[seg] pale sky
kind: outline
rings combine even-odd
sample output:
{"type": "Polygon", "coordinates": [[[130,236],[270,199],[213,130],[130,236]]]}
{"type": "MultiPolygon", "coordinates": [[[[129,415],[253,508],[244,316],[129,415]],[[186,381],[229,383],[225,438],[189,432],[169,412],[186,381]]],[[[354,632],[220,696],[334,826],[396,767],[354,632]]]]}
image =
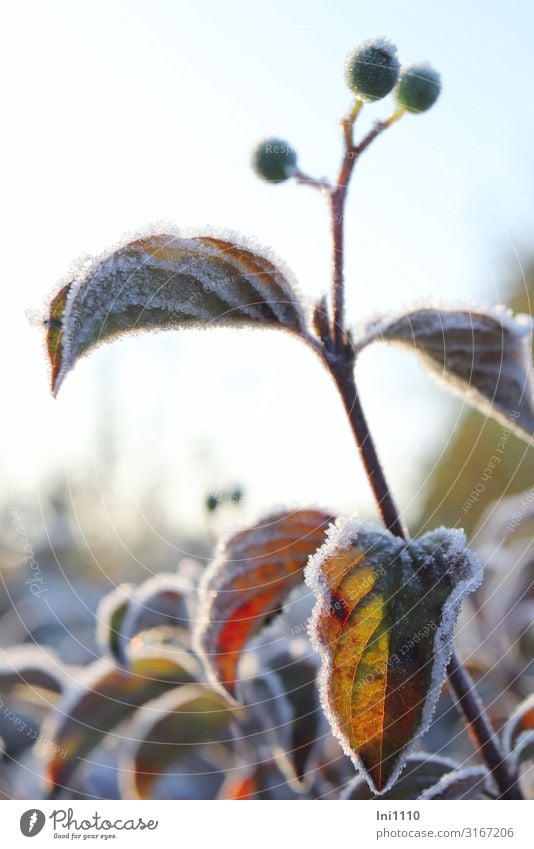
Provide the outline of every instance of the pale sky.
{"type": "MultiPolygon", "coordinates": [[[[337,396],[312,353],[284,335],[222,332],[140,336],[105,347],[76,366],[55,402],[50,395],[40,332],[28,325],[26,309],[39,308],[78,255],[98,253],[128,233],[156,221],[236,229],[269,245],[294,269],[303,292],[316,299],[330,285],[327,211],[320,197],[300,186],[262,184],[249,169],[250,151],[258,139],[275,134],[296,147],[303,169],[318,176],[336,174],[341,150],[336,122],[351,103],[343,78],[343,59],[359,40],[384,33],[397,42],[402,61],[430,60],[443,75],[443,95],[429,114],[405,117],[371,148],[356,169],[347,222],[347,305],[354,324],[370,313],[398,310],[425,297],[492,304],[502,301],[507,263],[516,256],[517,272],[531,242],[534,186],[533,147],[534,12],[528,1],[430,3],[419,0],[257,2],[208,0],[33,1],[4,6],[1,49],[3,103],[2,162],[4,318],[0,344],[3,414],[0,424],[0,469],[6,499],[22,491],[39,492],[50,473],[70,480],[84,464],[98,480],[105,472],[97,438],[117,421],[121,489],[125,505],[134,508],[145,481],[168,492],[169,517],[202,524],[199,508],[206,489],[239,481],[246,487],[250,515],[276,504],[320,503],[342,510],[370,507],[368,491],[337,396]]],[[[449,435],[463,405],[426,377],[410,356],[376,347],[363,354],[359,368],[362,396],[393,486],[407,512],[415,510],[423,460],[449,435]]],[[[392,105],[386,101],[363,110],[362,127],[387,114],[392,105]]]]}

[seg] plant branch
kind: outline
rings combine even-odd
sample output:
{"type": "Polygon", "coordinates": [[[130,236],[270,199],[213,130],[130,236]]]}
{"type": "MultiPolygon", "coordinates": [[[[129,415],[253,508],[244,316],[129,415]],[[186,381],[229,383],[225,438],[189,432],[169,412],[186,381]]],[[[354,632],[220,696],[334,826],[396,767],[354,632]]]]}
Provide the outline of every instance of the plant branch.
{"type": "Polygon", "coordinates": [[[481,700],[477,693],[474,683],[458,655],[453,651],[448,669],[449,684],[466,719],[468,728],[478,747],[483,758],[491,772],[500,793],[500,798],[518,800],[523,798],[519,785],[517,776],[513,776],[508,769],[505,758],[497,741],[497,736],[486,714],[481,700]]]}
{"type": "MultiPolygon", "coordinates": [[[[355,352],[347,336],[344,312],[344,211],[348,187],[356,161],[363,151],[388,127],[400,118],[403,112],[399,109],[384,121],[377,123],[358,145],[352,144],[352,129],[359,107],[342,123],[345,145],[345,154],[335,187],[330,193],[332,225],[333,261],[333,281],[332,296],[333,308],[332,347],[322,350],[322,356],[337,386],[375,498],[386,527],[396,536],[407,540],[407,534],[384,473],[359,397],[354,374],[355,352]]],[[[449,682],[481,754],[491,773],[503,799],[522,799],[517,777],[512,775],[498,743],[497,736],[486,714],[473,682],[458,656],[453,652],[448,670],[449,682]]]]}
{"type": "MultiPolygon", "coordinates": [[[[407,540],[407,535],[383,471],[359,397],[354,376],[353,357],[326,356],[327,365],[341,396],[373,492],[386,527],[397,536],[407,540]]],[[[523,799],[517,777],[511,774],[499,745],[497,735],[486,714],[473,682],[458,655],[453,651],[448,669],[449,683],[481,755],[493,777],[502,799],[523,799]]]]}

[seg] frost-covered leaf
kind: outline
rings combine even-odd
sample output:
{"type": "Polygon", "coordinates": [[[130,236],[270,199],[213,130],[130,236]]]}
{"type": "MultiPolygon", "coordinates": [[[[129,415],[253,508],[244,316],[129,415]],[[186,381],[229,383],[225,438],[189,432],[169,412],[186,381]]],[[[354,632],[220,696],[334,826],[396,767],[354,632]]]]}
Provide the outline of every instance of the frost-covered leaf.
{"type": "Polygon", "coordinates": [[[503,745],[506,753],[509,754],[514,750],[520,737],[527,732],[534,731],[534,694],[524,699],[515,709],[510,716],[503,729],[503,745]]]}
{"type": "Polygon", "coordinates": [[[170,573],[161,573],[145,581],[138,588],[131,584],[122,584],[103,598],[97,611],[97,641],[103,653],[111,654],[120,663],[124,663],[130,641],[144,631],[157,632],[153,629],[167,627],[176,628],[176,636],[182,646],[188,646],[189,613],[185,594],[193,592],[193,585],[183,576],[170,573]]]}
{"type": "Polygon", "coordinates": [[[311,509],[273,513],[256,525],[231,536],[219,549],[215,558],[203,577],[200,589],[199,616],[194,638],[195,648],[202,658],[210,681],[225,688],[234,696],[239,658],[248,640],[280,610],[290,592],[303,578],[303,570],[309,557],[325,540],[325,529],[332,519],[326,512],[311,509]]]}
{"type": "Polygon", "coordinates": [[[415,348],[427,365],[453,389],[470,403],[497,419],[523,437],[534,435],[534,408],[531,357],[532,316],[522,315],[514,316],[505,310],[495,309],[491,311],[461,309],[429,308],[414,309],[393,319],[388,318],[371,324],[359,345],[360,348],[372,342],[381,340],[415,348]]]}
{"type": "Polygon", "coordinates": [[[524,764],[534,761],[534,731],[522,732],[518,738],[514,748],[511,754],[511,760],[516,769],[517,769],[524,764]]]}
{"type": "MultiPolygon", "coordinates": [[[[314,733],[317,727],[318,706],[313,697],[303,717],[295,716],[295,705],[286,689],[286,683],[273,669],[264,669],[253,677],[244,677],[237,682],[236,693],[238,701],[246,707],[241,718],[242,738],[247,750],[246,759],[249,763],[266,765],[272,761],[270,769],[264,772],[262,778],[256,765],[254,772],[259,794],[267,776],[277,771],[281,783],[290,784],[290,796],[303,793],[301,766],[309,752],[309,746],[315,741],[315,737],[310,741],[303,732],[307,730],[306,722],[310,713],[315,714],[314,733]]],[[[298,681],[292,680],[288,689],[292,690],[298,681]]],[[[246,665],[244,671],[249,672],[246,665]]]]}
{"type": "Polygon", "coordinates": [[[450,772],[442,777],[438,783],[424,791],[419,798],[423,800],[481,800],[494,798],[495,791],[489,772],[485,766],[475,766],[450,772]]]}
{"type": "Polygon", "coordinates": [[[462,531],[440,528],[408,543],[386,531],[351,519],[340,521],[329,532],[328,541],[309,562],[305,578],[318,597],[310,624],[311,641],[322,656],[320,683],[322,702],[333,731],[374,792],[385,793],[399,776],[412,743],[428,728],[444,679],[452,648],[454,628],[462,599],[480,584],[481,570],[465,546],[465,536],[462,531]]]}
{"type": "Polygon", "coordinates": [[[122,646],[122,626],[131,596],[134,591],[134,585],[130,583],[123,583],[102,598],[97,609],[96,616],[97,623],[96,632],[96,638],[98,646],[103,654],[109,654],[121,663],[123,659],[122,646]]]}
{"type": "Polygon", "coordinates": [[[52,368],[52,387],[55,394],[79,357],[104,342],[131,331],[216,326],[250,326],[281,327],[300,334],[305,328],[305,316],[290,273],[266,253],[236,236],[223,238],[203,233],[190,237],[169,232],[147,234],[125,244],[79,268],[51,301],[47,327],[47,345],[52,368]]]}
{"type": "MultiPolygon", "coordinates": [[[[458,766],[452,759],[424,753],[408,756],[405,767],[400,777],[391,789],[379,798],[396,800],[409,799],[413,800],[419,798],[424,791],[437,783],[444,775],[449,773],[458,766]]],[[[366,780],[361,775],[356,775],[342,793],[342,798],[352,800],[368,800],[375,797],[366,780]]]]}
{"type": "Polygon", "coordinates": [[[143,582],[134,592],[131,599],[122,624],[123,641],[128,642],[144,630],[163,625],[171,626],[180,630],[185,637],[189,624],[189,614],[187,606],[186,595],[193,590],[192,586],[186,583],[184,577],[170,573],[161,573],[143,582]]]}
{"type": "Polygon", "coordinates": [[[296,657],[287,652],[277,654],[271,661],[271,665],[282,682],[285,694],[293,713],[290,726],[290,735],[288,743],[288,754],[296,774],[301,781],[305,779],[309,759],[314,747],[325,732],[326,726],[319,702],[316,683],[317,665],[311,656],[296,657]]]}
{"type": "Polygon", "coordinates": [[[49,718],[44,735],[59,748],[46,758],[46,780],[51,790],[64,786],[85,755],[99,743],[101,739],[132,713],[139,706],[172,687],[192,681],[197,670],[194,659],[183,652],[178,659],[170,655],[162,656],[158,651],[142,647],[130,654],[130,669],[125,669],[106,659],[99,660],[87,667],[78,684],[66,693],[49,718]]]}
{"type": "Polygon", "coordinates": [[[261,670],[256,676],[237,681],[236,694],[239,702],[247,708],[246,714],[247,718],[242,720],[244,736],[255,757],[261,760],[269,758],[274,750],[286,752],[290,749],[292,710],[283,688],[280,678],[270,670],[261,670]]]}
{"type": "Polygon", "coordinates": [[[138,711],[131,728],[131,742],[127,744],[122,754],[121,770],[122,794],[124,798],[150,799],[156,779],[165,772],[194,781],[195,775],[191,768],[191,755],[203,758],[204,780],[210,776],[204,763],[212,761],[212,773],[223,771],[233,763],[232,750],[235,734],[236,709],[223,694],[203,685],[190,684],[181,688],[173,690],[148,703],[138,711]]]}
{"type": "Polygon", "coordinates": [[[510,757],[516,768],[529,761],[534,761],[534,695],[531,695],[518,705],[509,718],[503,730],[503,745],[505,753],[510,757]]]}
{"type": "Polygon", "coordinates": [[[304,788],[293,781],[288,781],[286,775],[280,770],[278,761],[274,759],[269,759],[249,765],[244,772],[234,770],[228,774],[221,788],[217,798],[221,800],[300,800],[308,798],[305,794],[304,788]]]}

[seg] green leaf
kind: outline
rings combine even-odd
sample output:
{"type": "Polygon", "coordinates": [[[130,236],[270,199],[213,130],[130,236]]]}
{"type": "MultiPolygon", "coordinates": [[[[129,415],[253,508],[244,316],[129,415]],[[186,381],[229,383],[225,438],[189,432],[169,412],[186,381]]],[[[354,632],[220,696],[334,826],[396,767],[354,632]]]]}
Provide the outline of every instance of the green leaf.
{"type": "Polygon", "coordinates": [[[82,265],[52,300],[47,325],[47,342],[52,371],[52,390],[56,394],[64,378],[81,356],[100,344],[124,334],[136,331],[210,327],[279,327],[301,335],[306,326],[304,311],[289,272],[264,252],[235,236],[231,238],[202,234],[187,238],[176,233],[149,233],[82,265]]]}
{"type": "Polygon", "coordinates": [[[305,578],[318,597],[310,625],[312,643],[322,656],[320,684],[322,703],[334,733],[346,753],[360,770],[375,793],[383,794],[393,786],[415,741],[429,726],[443,682],[452,649],[455,624],[462,599],[479,585],[482,571],[465,546],[465,536],[461,531],[443,528],[406,543],[389,532],[352,520],[339,521],[330,531],[328,541],[309,562],[305,578]]]}
{"type": "Polygon", "coordinates": [[[500,309],[490,311],[429,308],[416,309],[394,318],[388,318],[372,323],[357,346],[359,350],[374,341],[392,342],[416,350],[426,365],[454,391],[469,403],[496,418],[523,438],[534,435],[534,408],[531,351],[532,317],[525,315],[513,316],[511,312],[500,309]]]}

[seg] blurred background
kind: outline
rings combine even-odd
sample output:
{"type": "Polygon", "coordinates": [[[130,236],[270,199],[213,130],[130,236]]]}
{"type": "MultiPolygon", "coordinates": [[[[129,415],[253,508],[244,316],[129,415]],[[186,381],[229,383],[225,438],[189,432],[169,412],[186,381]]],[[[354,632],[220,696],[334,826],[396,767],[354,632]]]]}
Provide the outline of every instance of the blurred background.
{"type": "MultiPolygon", "coordinates": [[[[300,186],[262,184],[250,171],[250,150],[262,136],[284,137],[297,149],[302,168],[313,175],[334,177],[342,148],[337,123],[351,102],[343,78],[344,56],[364,37],[385,33],[397,43],[402,62],[429,59],[442,74],[443,92],[437,106],[424,116],[407,116],[380,139],[357,165],[347,223],[347,305],[354,326],[371,314],[397,310],[428,297],[455,303],[507,304],[532,313],[534,278],[532,240],[534,209],[533,6],[528,1],[427,4],[424,0],[343,0],[252,3],[241,0],[138,0],[11,4],[2,21],[4,152],[2,159],[4,322],[0,336],[2,415],[0,419],[0,481],[1,539],[0,645],[34,641],[54,647],[67,662],[84,663],[94,658],[95,608],[100,597],[124,579],[139,582],[162,570],[173,570],[185,556],[207,560],[219,533],[277,505],[318,504],[375,518],[374,508],[338,397],[313,355],[296,341],[274,333],[192,333],[137,336],[103,348],[79,364],[53,401],[38,315],[76,257],[99,252],[149,222],[235,229],[273,247],[295,272],[303,293],[315,299],[329,287],[330,252],[326,206],[319,196],[300,186]]],[[[510,434],[503,461],[467,514],[462,509],[504,430],[434,383],[409,354],[374,346],[363,354],[358,367],[364,404],[395,494],[414,531],[443,523],[466,527],[475,545],[481,518],[492,503],[532,486],[533,451],[510,434]]],[[[363,110],[358,133],[389,112],[384,101],[363,110]]]]}

